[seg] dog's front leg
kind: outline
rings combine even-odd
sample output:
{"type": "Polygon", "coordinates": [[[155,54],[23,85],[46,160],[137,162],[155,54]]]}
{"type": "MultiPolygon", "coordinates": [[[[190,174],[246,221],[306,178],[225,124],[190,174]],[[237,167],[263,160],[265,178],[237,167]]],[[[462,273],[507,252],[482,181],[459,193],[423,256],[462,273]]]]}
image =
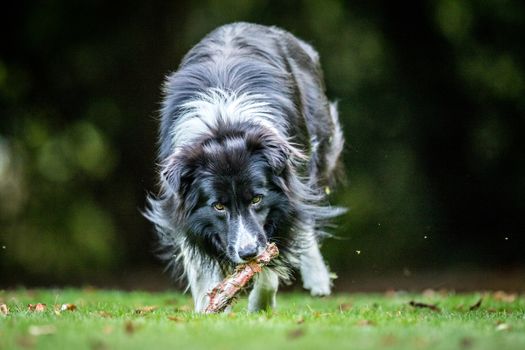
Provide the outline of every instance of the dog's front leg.
{"type": "Polygon", "coordinates": [[[195,312],[203,313],[209,302],[209,298],[208,294],[222,279],[222,275],[217,265],[209,265],[203,266],[194,262],[187,262],[185,265],[188,282],[194,302],[194,306],[195,312]]]}
{"type": "Polygon", "coordinates": [[[279,284],[278,275],[270,269],[264,269],[260,273],[255,276],[254,286],[249,296],[248,306],[249,312],[256,312],[262,310],[268,310],[274,308],[276,304],[276,294],[279,284]]]}
{"type": "Polygon", "coordinates": [[[325,296],[331,294],[331,281],[328,269],[324,262],[318,246],[317,242],[313,242],[311,246],[305,250],[301,256],[301,263],[300,267],[304,288],[310,290],[311,295],[316,296],[325,296]]]}

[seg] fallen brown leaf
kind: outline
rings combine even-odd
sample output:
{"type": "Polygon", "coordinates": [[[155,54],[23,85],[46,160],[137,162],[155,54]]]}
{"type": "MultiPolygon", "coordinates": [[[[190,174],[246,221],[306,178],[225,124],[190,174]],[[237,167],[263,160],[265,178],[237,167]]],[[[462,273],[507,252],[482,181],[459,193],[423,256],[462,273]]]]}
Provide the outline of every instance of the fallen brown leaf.
{"type": "Polygon", "coordinates": [[[0,314],[5,316],[9,314],[9,309],[6,304],[0,304],[0,314]]]}
{"type": "Polygon", "coordinates": [[[46,304],[38,303],[36,304],[29,304],[28,306],[28,310],[32,312],[41,312],[45,311],[46,308],[46,304]]]}
{"type": "Polygon", "coordinates": [[[465,337],[461,339],[460,343],[460,347],[463,349],[467,349],[472,347],[474,342],[472,338],[468,337],[465,337]]]}
{"type": "Polygon", "coordinates": [[[175,316],[168,316],[168,319],[175,322],[179,323],[184,321],[181,317],[175,316]]]}
{"type": "Polygon", "coordinates": [[[364,320],[359,320],[357,323],[358,326],[374,326],[377,324],[374,321],[370,320],[362,319],[364,320]]]}
{"type": "Polygon", "coordinates": [[[352,304],[350,303],[341,303],[339,306],[339,310],[342,312],[350,310],[352,308],[352,304]]]}
{"type": "Polygon", "coordinates": [[[125,326],[124,324],[125,332],[128,334],[133,334],[137,329],[137,328],[133,323],[132,321],[126,321],[125,326]]]}
{"type": "Polygon", "coordinates": [[[138,314],[142,315],[145,314],[150,313],[157,309],[157,306],[145,306],[135,310],[135,313],[138,314]]]}
{"type": "Polygon", "coordinates": [[[191,312],[193,310],[191,306],[187,305],[183,305],[179,306],[176,306],[175,309],[176,312],[191,312]]]}
{"type": "Polygon", "coordinates": [[[77,306],[74,304],[62,304],[60,308],[60,311],[73,311],[77,310],[77,306]]]}
{"type": "Polygon", "coordinates": [[[439,312],[442,310],[437,306],[433,304],[422,303],[420,302],[411,301],[410,300],[409,305],[416,308],[427,308],[433,310],[431,311],[439,312]]]}
{"type": "Polygon", "coordinates": [[[303,329],[299,328],[298,328],[293,330],[289,332],[288,331],[287,338],[290,339],[290,340],[299,338],[305,335],[305,331],[303,329]]]}
{"type": "Polygon", "coordinates": [[[392,298],[396,297],[398,293],[396,292],[398,291],[391,289],[387,289],[389,290],[385,291],[384,296],[388,298],[392,298]]]}
{"type": "Polygon", "coordinates": [[[493,293],[492,295],[495,300],[506,302],[510,303],[513,302],[517,299],[517,294],[515,293],[506,293],[505,291],[501,291],[501,290],[493,293]]]}
{"type": "Polygon", "coordinates": [[[435,290],[431,289],[425,289],[422,293],[423,296],[426,297],[433,297],[438,293],[435,290]]]}
{"type": "Polygon", "coordinates": [[[476,303],[469,307],[469,311],[473,311],[478,309],[481,305],[483,300],[483,298],[480,298],[476,303]]]}
{"type": "Polygon", "coordinates": [[[315,318],[320,318],[328,316],[332,315],[329,313],[323,313],[319,311],[313,311],[312,309],[312,313],[311,316],[315,318]]]}

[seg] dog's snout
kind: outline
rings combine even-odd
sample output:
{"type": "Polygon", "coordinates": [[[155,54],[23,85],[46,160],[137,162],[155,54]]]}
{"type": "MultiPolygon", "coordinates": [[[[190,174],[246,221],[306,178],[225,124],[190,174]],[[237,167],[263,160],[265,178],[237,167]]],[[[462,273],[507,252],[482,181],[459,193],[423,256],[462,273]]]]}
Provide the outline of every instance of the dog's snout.
{"type": "Polygon", "coordinates": [[[258,253],[257,246],[255,245],[249,245],[249,246],[242,248],[238,253],[239,257],[244,260],[249,260],[257,256],[257,251],[258,253]]]}

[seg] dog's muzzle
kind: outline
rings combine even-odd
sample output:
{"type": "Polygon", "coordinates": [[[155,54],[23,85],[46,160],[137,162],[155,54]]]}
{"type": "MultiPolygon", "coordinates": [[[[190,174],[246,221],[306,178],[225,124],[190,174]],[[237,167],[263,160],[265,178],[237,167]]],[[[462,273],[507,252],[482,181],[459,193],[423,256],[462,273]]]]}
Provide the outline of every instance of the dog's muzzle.
{"type": "Polygon", "coordinates": [[[258,243],[256,235],[249,230],[249,225],[246,225],[241,215],[236,222],[236,226],[234,230],[236,237],[235,250],[237,254],[240,259],[246,261],[251,259],[257,256],[260,252],[262,250],[258,243]]]}

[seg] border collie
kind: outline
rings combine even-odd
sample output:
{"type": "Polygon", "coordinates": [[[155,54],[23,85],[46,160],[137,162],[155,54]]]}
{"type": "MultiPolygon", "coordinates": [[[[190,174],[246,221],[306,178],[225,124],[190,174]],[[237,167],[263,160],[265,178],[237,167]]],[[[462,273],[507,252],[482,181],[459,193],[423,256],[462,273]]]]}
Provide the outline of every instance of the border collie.
{"type": "Polygon", "coordinates": [[[318,54],[309,44],[278,28],[246,23],[235,23],[220,27],[209,34],[186,54],[177,71],[168,76],[164,89],[159,138],[159,159],[160,193],[155,197],[150,197],[146,217],[154,223],[161,247],[170,265],[182,268],[193,297],[196,311],[202,312],[208,303],[207,293],[239,264],[257,256],[269,242],[276,242],[281,254],[269,267],[256,276],[249,297],[249,311],[273,308],[279,281],[288,282],[293,271],[300,270],[304,287],[314,295],[330,295],[331,277],[320,253],[318,240],[327,234],[322,230],[329,219],[342,213],[345,209],[329,206],[326,199],[334,182],[344,141],[335,104],[327,100],[318,54]]]}

